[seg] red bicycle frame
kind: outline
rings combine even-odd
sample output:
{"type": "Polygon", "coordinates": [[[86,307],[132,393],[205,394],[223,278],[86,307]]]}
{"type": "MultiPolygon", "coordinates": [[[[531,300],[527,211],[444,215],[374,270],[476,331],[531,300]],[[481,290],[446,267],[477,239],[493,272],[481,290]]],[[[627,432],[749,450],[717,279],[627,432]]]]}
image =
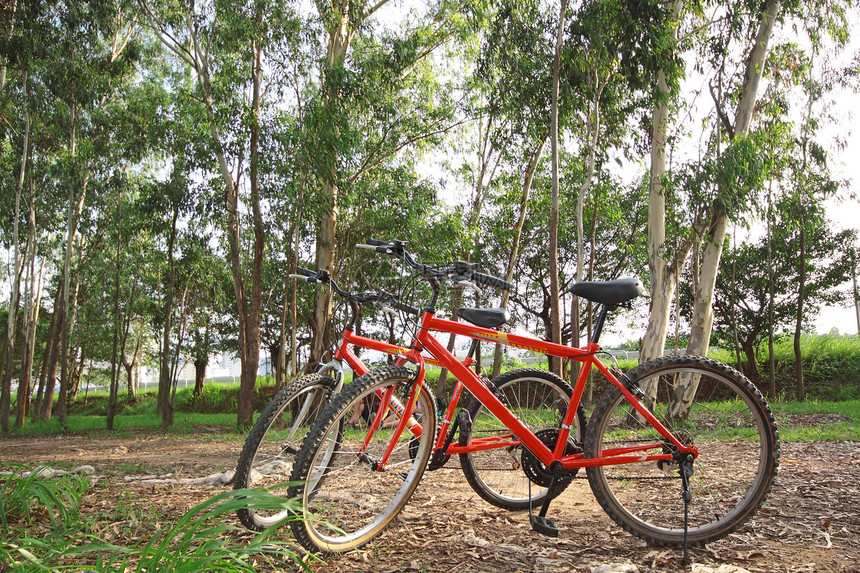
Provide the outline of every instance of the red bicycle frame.
{"type": "MultiPolygon", "coordinates": [[[[672,453],[643,455],[635,453],[662,447],[666,442],[659,441],[623,448],[612,448],[601,451],[599,457],[586,459],[583,453],[564,455],[564,450],[587,382],[589,370],[594,366],[613,384],[617,387],[634,409],[680,452],[698,456],[697,448],[683,444],[647,408],[595,355],[601,350],[597,343],[590,342],[583,348],[572,347],[525,336],[507,333],[469,324],[438,318],[432,312],[424,311],[416,339],[417,346],[430,352],[438,363],[452,372],[458,380],[458,390],[461,385],[467,389],[510,430],[512,434],[474,440],[469,446],[450,445],[444,453],[451,455],[473,451],[520,444],[527,448],[547,467],[559,461],[565,469],[665,460],[673,459],[672,453]],[[553,452],[501,402],[476,373],[461,363],[432,335],[431,331],[445,332],[578,361],[583,365],[577,378],[571,400],[561,425],[559,437],[553,452]]],[[[414,387],[413,400],[424,381],[424,356],[415,349],[404,356],[419,365],[419,373],[414,387]]],[[[396,441],[407,424],[402,418],[391,444],[396,441]]],[[[436,445],[437,449],[443,445],[446,433],[440,432],[436,445]]],[[[445,418],[450,417],[455,401],[459,396],[459,390],[453,399],[445,418]]],[[[386,455],[381,462],[382,468],[388,460],[386,455]]]]}
{"type": "MultiPolygon", "coordinates": [[[[333,357],[338,360],[345,360],[358,375],[364,375],[370,371],[352,350],[350,345],[378,351],[397,357],[396,365],[402,364],[407,361],[421,364],[421,380],[423,381],[424,364],[429,364],[441,366],[440,362],[433,357],[424,355],[418,350],[414,348],[407,348],[357,335],[348,329],[343,331],[340,343],[333,357]]],[[[464,385],[458,381],[453,391],[451,400],[441,424],[440,438],[444,436],[449,427],[464,385]]],[[[388,404],[397,417],[402,420],[405,412],[411,410],[412,404],[403,405],[389,390],[385,395],[379,394],[383,404],[388,404]]],[[[419,423],[410,415],[402,426],[409,429],[416,437],[420,436],[422,431],[419,423]]],[[[375,430],[382,422],[384,409],[380,408],[377,414],[378,419],[371,424],[372,429],[366,440],[371,438],[375,430]]],[[[457,363],[467,370],[475,362],[470,355],[461,361],[449,353],[457,363]]],[[[403,429],[398,426],[397,435],[399,436],[403,429]]],[[[443,441],[438,442],[437,447],[442,447],[443,441]]],[[[388,455],[383,458],[387,461],[388,455]]]]}

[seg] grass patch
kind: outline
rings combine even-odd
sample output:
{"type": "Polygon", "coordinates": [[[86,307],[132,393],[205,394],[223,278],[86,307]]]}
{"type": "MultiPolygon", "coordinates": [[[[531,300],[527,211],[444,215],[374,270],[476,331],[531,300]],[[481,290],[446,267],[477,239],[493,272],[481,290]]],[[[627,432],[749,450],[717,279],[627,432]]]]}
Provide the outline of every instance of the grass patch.
{"type": "Polygon", "coordinates": [[[836,402],[824,401],[790,402],[777,402],[771,404],[779,429],[781,441],[855,440],[860,440],[860,399],[836,402]]]}
{"type": "Polygon", "coordinates": [[[251,572],[266,569],[298,568],[311,571],[276,533],[280,524],[250,538],[246,530],[229,524],[236,509],[249,506],[260,509],[298,509],[296,503],[264,490],[227,491],[204,501],[174,521],[164,523],[153,532],[146,524],[158,523],[157,509],[123,495],[114,510],[87,515],[79,511],[89,485],[88,479],[71,474],[53,478],[20,465],[8,466],[12,471],[0,485],[0,562],[3,570],[26,571],[91,570],[99,572],[189,571],[212,570],[231,572],[251,572]]]}
{"type": "MultiPolygon", "coordinates": [[[[803,335],[801,339],[801,351],[807,396],[818,399],[838,402],[860,398],[860,335],[803,335]]],[[[792,336],[784,335],[775,340],[774,351],[777,383],[781,394],[793,396],[797,393],[797,382],[795,374],[795,360],[792,336]]],[[[759,362],[763,367],[763,376],[766,377],[767,353],[767,346],[764,342],[759,350],[759,362]]]]}
{"type": "MultiPolygon", "coordinates": [[[[46,436],[63,434],[107,435],[105,417],[96,415],[69,415],[65,424],[54,418],[47,422],[33,422],[13,431],[13,435],[24,436],[46,436]]],[[[200,436],[202,430],[215,435],[236,432],[236,415],[221,413],[212,414],[186,413],[176,412],[174,422],[170,429],[171,434],[200,436]]],[[[114,431],[110,435],[122,437],[143,434],[162,433],[161,418],[154,412],[130,415],[118,415],[114,420],[114,431]]]]}

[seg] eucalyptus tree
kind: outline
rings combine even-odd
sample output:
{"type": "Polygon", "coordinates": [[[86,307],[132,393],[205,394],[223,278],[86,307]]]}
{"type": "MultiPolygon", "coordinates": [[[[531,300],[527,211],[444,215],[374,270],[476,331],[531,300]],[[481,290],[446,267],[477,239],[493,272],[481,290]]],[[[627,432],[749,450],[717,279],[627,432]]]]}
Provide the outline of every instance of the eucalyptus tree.
{"type": "Polygon", "coordinates": [[[54,233],[57,219],[64,220],[65,239],[59,261],[48,266],[45,274],[53,274],[55,263],[64,280],[58,282],[53,311],[55,324],[46,354],[51,383],[44,386],[46,398],[41,405],[40,417],[47,420],[52,413],[55,374],[58,362],[61,370],[58,415],[65,416],[65,395],[70,379],[69,344],[73,327],[74,305],[72,267],[74,250],[81,242],[78,229],[89,187],[93,180],[95,166],[104,149],[109,123],[104,121],[104,106],[130,75],[130,66],[134,59],[134,49],[129,49],[132,24],[123,6],[109,2],[93,2],[83,5],[55,1],[40,3],[15,3],[11,12],[12,26],[6,32],[3,58],[5,87],[27,84],[27,107],[40,113],[30,113],[30,118],[39,118],[39,137],[33,139],[29,176],[43,177],[49,184],[38,187],[42,195],[38,203],[51,209],[64,203],[68,206],[63,215],[45,209],[41,220],[46,222],[45,232],[54,233]],[[66,196],[62,199],[56,196],[59,191],[66,196]]]}
{"type": "MultiPolygon", "coordinates": [[[[683,21],[676,27],[684,36],[674,36],[673,46],[701,46],[695,70],[709,78],[709,91],[714,103],[713,114],[706,124],[705,148],[699,156],[717,167],[705,178],[699,180],[699,186],[710,187],[709,200],[698,209],[691,209],[691,215],[671,237],[666,237],[666,203],[663,196],[669,194],[664,185],[666,148],[665,139],[670,109],[661,103],[655,109],[652,153],[650,246],[652,273],[652,312],[648,331],[643,341],[643,358],[659,355],[663,348],[672,294],[683,264],[691,250],[696,249],[694,265],[696,295],[689,352],[706,353],[713,316],[711,299],[728,223],[750,210],[751,189],[735,189],[739,178],[754,184],[752,169],[765,169],[765,164],[752,165],[763,152],[763,139],[755,137],[756,113],[760,106],[760,83],[768,68],[766,60],[775,25],[780,22],[790,23],[798,33],[808,36],[813,44],[819,41],[823,30],[844,40],[846,32],[844,3],[836,1],[806,2],[717,2],[704,6],[673,3],[672,20],[683,21]]],[[[677,204],[686,204],[687,197],[675,197],[677,204]]],[[[669,83],[661,92],[668,95],[669,83]]]]}
{"type": "MultiPolygon", "coordinates": [[[[642,360],[662,354],[671,300],[686,257],[693,252],[690,268],[694,298],[688,353],[703,354],[707,352],[714,317],[712,303],[715,283],[729,223],[749,213],[757,192],[764,188],[772,162],[767,153],[767,135],[758,128],[761,80],[769,70],[766,61],[775,26],[779,22],[792,23],[796,30],[804,30],[814,43],[822,28],[841,38],[845,37],[845,15],[842,2],[769,2],[716,2],[706,6],[674,3],[672,15],[683,35],[674,34],[670,45],[677,49],[679,45],[702,47],[693,70],[709,79],[708,89],[713,103],[712,113],[706,120],[699,157],[666,173],[666,135],[670,119],[665,97],[655,108],[653,124],[649,238],[650,263],[652,272],[652,306],[649,327],[643,340],[642,360]],[[676,230],[667,238],[667,204],[675,218],[676,230]]],[[[679,415],[687,413],[686,396],[695,388],[696,380],[679,385],[675,406],[679,415]]],[[[660,84],[661,72],[665,78],[666,65],[657,68],[658,91],[666,97],[670,92],[668,83],[660,84]]],[[[676,118],[678,135],[685,135],[684,120],[676,118]]]]}
{"type": "MultiPolygon", "coordinates": [[[[729,38],[739,31],[743,44],[753,40],[747,54],[743,76],[732,88],[732,100],[716,101],[717,114],[726,130],[725,134],[731,143],[725,151],[725,156],[733,156],[717,176],[715,186],[718,193],[713,202],[710,212],[701,219],[707,230],[703,234],[706,242],[702,251],[698,275],[688,352],[695,354],[707,354],[713,320],[712,297],[725,237],[730,218],[740,214],[734,207],[743,208],[747,198],[734,184],[737,179],[732,172],[737,168],[745,169],[748,161],[755,158],[758,150],[748,144],[754,141],[747,138],[753,124],[753,116],[759,94],[759,87],[770,41],[777,18],[780,14],[781,4],[780,0],[769,0],[761,10],[755,5],[745,19],[742,14],[729,12],[730,17],[743,23],[737,28],[730,31],[729,38]],[[737,101],[733,122],[727,118],[725,107],[731,101],[737,101]]],[[[719,77],[719,84],[730,84],[719,77]]],[[[722,130],[717,129],[718,137],[722,139],[722,130]]],[[[752,182],[757,188],[761,183],[752,182]]]]}
{"type": "MultiPolygon", "coordinates": [[[[523,236],[532,205],[532,187],[538,172],[548,169],[541,159],[551,131],[550,119],[552,103],[552,63],[558,24],[557,17],[538,2],[518,2],[501,1],[489,3],[483,10],[473,10],[470,20],[481,40],[481,48],[475,63],[475,74],[470,84],[473,114],[497,129],[484,129],[484,137],[490,141],[501,162],[495,169],[495,179],[487,182],[483,191],[490,215],[482,220],[482,226],[490,237],[497,232],[494,225],[502,208],[509,235],[504,242],[491,245],[476,240],[474,248],[493,253],[489,260],[500,262],[492,271],[513,283],[521,253],[523,236]],[[517,210],[507,213],[506,206],[517,210]]],[[[501,367],[501,347],[497,346],[494,359],[494,373],[501,367]]],[[[563,126],[570,109],[567,105],[557,109],[563,126]]],[[[507,307],[512,293],[504,292],[501,305],[507,307]]],[[[542,266],[546,267],[548,254],[544,253],[542,266]]],[[[567,85],[560,83],[559,89],[564,91],[567,85]]]]}
{"type": "MultiPolygon", "coordinates": [[[[35,198],[32,174],[28,177],[28,165],[32,164],[32,135],[35,120],[38,131],[38,116],[34,117],[33,91],[28,50],[23,55],[18,53],[27,43],[19,28],[27,23],[21,20],[18,2],[7,5],[0,41],[0,113],[5,119],[0,131],[3,144],[0,148],[0,168],[2,172],[2,208],[5,215],[2,220],[0,240],[11,255],[11,264],[7,267],[9,278],[9,304],[7,309],[5,338],[0,357],[0,427],[5,432],[9,430],[12,387],[11,383],[18,353],[18,329],[21,300],[24,301],[23,325],[25,332],[21,371],[19,378],[17,425],[21,422],[28,404],[30,386],[28,353],[32,361],[32,354],[29,349],[35,333],[33,315],[38,310],[34,304],[35,289],[27,284],[27,277],[35,279],[35,198]],[[25,224],[23,213],[26,209],[28,216],[25,224]],[[22,285],[29,293],[22,292],[22,285]],[[13,80],[7,84],[7,77],[13,80]]],[[[32,279],[30,285],[35,286],[32,279]]]]}
{"type": "Polygon", "coordinates": [[[275,103],[267,100],[270,88],[264,69],[271,56],[276,60],[280,50],[298,38],[301,22],[293,7],[283,2],[260,2],[247,6],[236,4],[179,2],[150,2],[143,0],[142,8],[149,26],[182,67],[188,70],[194,84],[176,85],[177,92],[200,101],[206,131],[197,148],[210,154],[210,161],[199,165],[206,172],[217,171],[220,181],[213,190],[223,194],[222,224],[226,234],[238,322],[238,353],[242,366],[237,424],[240,428],[250,425],[252,413],[251,400],[259,363],[262,292],[262,272],[265,240],[260,167],[265,149],[260,149],[260,137],[267,107],[275,103]],[[247,218],[252,233],[249,260],[244,261],[246,250],[243,244],[244,217],[241,208],[246,202],[251,212],[247,218]]]}
{"type": "MultiPolygon", "coordinates": [[[[844,84],[847,74],[831,63],[827,48],[817,42],[805,51],[796,43],[783,43],[773,50],[768,60],[772,80],[760,105],[761,123],[774,129],[781,128],[782,138],[771,137],[766,151],[773,157],[774,166],[768,186],[768,244],[786,243],[796,246],[794,260],[797,280],[792,282],[796,291],[796,307],[794,327],[795,376],[798,399],[805,399],[801,336],[807,324],[808,305],[818,303],[817,296],[821,292],[822,272],[819,266],[841,268],[844,274],[836,283],[843,282],[848,269],[847,254],[854,243],[841,236],[844,245],[831,241],[828,247],[833,261],[822,260],[820,242],[833,237],[821,207],[827,200],[835,198],[845,187],[845,183],[834,179],[828,148],[835,147],[822,138],[822,128],[839,120],[829,115],[834,89],[844,84]]],[[[769,264],[771,284],[775,284],[773,265],[769,264]]],[[[838,38],[833,43],[837,49],[842,39],[838,38]]],[[[788,245],[778,245],[778,251],[788,245]]]]}
{"type": "MultiPolygon", "coordinates": [[[[372,181],[375,171],[386,164],[396,164],[403,154],[439,137],[453,123],[451,106],[446,100],[451,94],[433,70],[433,54],[442,48],[450,48],[461,29],[458,5],[444,2],[434,3],[417,12],[405,14],[388,10],[388,0],[370,3],[359,0],[338,0],[332,3],[316,2],[326,50],[320,62],[318,95],[307,104],[307,125],[313,136],[315,155],[310,170],[319,183],[316,196],[320,221],[316,234],[315,261],[317,269],[332,271],[335,267],[334,257],[340,244],[338,217],[343,205],[350,205],[349,192],[360,180],[372,181]],[[385,14],[400,19],[396,25],[376,25],[373,17],[385,14]]],[[[314,335],[309,362],[314,363],[321,357],[330,313],[329,298],[320,291],[316,296],[312,327],[314,335]]]]}
{"type": "MultiPolygon", "coordinates": [[[[570,128],[580,161],[584,167],[576,194],[576,258],[575,281],[583,280],[589,265],[585,253],[585,245],[588,239],[583,211],[588,194],[594,185],[597,175],[609,161],[610,152],[620,156],[629,156],[637,147],[637,130],[645,111],[652,101],[648,79],[655,64],[661,56],[654,48],[662,33],[660,26],[665,24],[655,20],[653,7],[632,5],[614,0],[593,0],[579,5],[570,18],[565,54],[567,74],[565,78],[570,95],[566,105],[574,106],[570,128]]],[[[571,312],[571,328],[574,344],[579,344],[581,310],[577,297],[572,297],[571,312]]]]}
{"type": "MultiPolygon", "coordinates": [[[[11,286],[7,325],[7,341],[5,349],[5,367],[0,374],[0,384],[0,428],[4,432],[9,432],[9,427],[11,396],[11,382],[16,346],[16,334],[18,319],[21,280],[25,265],[20,250],[19,222],[21,211],[21,200],[23,192],[26,168],[30,146],[29,142],[31,125],[29,111],[25,111],[23,139],[19,173],[14,195],[15,199],[12,225],[14,230],[12,239],[13,263],[11,269],[11,286]]],[[[29,390],[29,385],[25,385],[23,395],[26,396],[29,390]]],[[[19,413],[18,419],[23,421],[23,411],[19,413]]],[[[24,78],[24,90],[26,93],[26,72],[24,78]]],[[[31,236],[31,242],[36,237],[31,236]]],[[[20,408],[24,408],[23,403],[20,408]]]]}
{"type": "Polygon", "coordinates": [[[650,130],[650,172],[648,196],[648,263],[650,275],[650,297],[649,326],[641,342],[640,359],[645,360],[662,355],[665,343],[672,300],[677,284],[677,277],[690,249],[686,242],[676,243],[671,235],[667,238],[667,206],[673,210],[676,204],[663,181],[666,171],[667,143],[670,126],[672,101],[679,87],[680,65],[680,44],[690,25],[680,27],[685,4],[684,0],[674,0],[662,7],[650,3],[641,5],[643,26],[649,40],[643,47],[656,58],[652,65],[644,66],[643,80],[651,85],[654,101],[650,130]]]}

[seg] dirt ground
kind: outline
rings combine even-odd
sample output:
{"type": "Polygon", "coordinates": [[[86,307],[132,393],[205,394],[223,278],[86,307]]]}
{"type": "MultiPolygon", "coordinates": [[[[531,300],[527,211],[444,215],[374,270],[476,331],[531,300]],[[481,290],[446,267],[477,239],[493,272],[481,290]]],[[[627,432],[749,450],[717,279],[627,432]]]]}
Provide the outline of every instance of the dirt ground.
{"type": "MultiPolygon", "coordinates": [[[[583,571],[591,572],[703,571],[741,567],[749,571],[780,572],[832,571],[860,573],[860,443],[854,442],[782,443],[782,462],[776,484],[764,508],[738,532],[705,548],[691,549],[692,566],[682,564],[682,550],[652,547],[620,529],[604,515],[592,496],[586,480],[576,480],[551,507],[550,515],[560,527],[559,538],[546,538],[531,531],[526,512],[508,513],[487,504],[472,492],[453,460],[441,470],[426,473],[418,490],[393,527],[362,550],[311,565],[316,572],[374,571],[483,572],[497,573],[583,571]]],[[[101,438],[69,437],[0,439],[0,463],[92,465],[101,477],[86,502],[91,507],[110,505],[120,498],[162,507],[166,520],[230,486],[156,484],[137,479],[143,475],[194,478],[233,469],[241,447],[240,438],[213,436],[209,439],[153,437],[134,438],[101,438]]]]}

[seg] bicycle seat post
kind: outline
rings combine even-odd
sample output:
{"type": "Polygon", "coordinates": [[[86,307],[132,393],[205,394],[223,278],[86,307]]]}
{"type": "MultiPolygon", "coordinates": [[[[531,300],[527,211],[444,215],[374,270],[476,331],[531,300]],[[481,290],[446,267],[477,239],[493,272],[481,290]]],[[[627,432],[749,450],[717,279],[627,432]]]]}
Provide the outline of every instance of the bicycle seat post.
{"type": "Polygon", "coordinates": [[[610,309],[610,306],[606,304],[602,304],[599,311],[590,342],[597,344],[603,328],[605,321],[607,315],[610,310],[613,310],[617,307],[613,306],[610,309]]]}

